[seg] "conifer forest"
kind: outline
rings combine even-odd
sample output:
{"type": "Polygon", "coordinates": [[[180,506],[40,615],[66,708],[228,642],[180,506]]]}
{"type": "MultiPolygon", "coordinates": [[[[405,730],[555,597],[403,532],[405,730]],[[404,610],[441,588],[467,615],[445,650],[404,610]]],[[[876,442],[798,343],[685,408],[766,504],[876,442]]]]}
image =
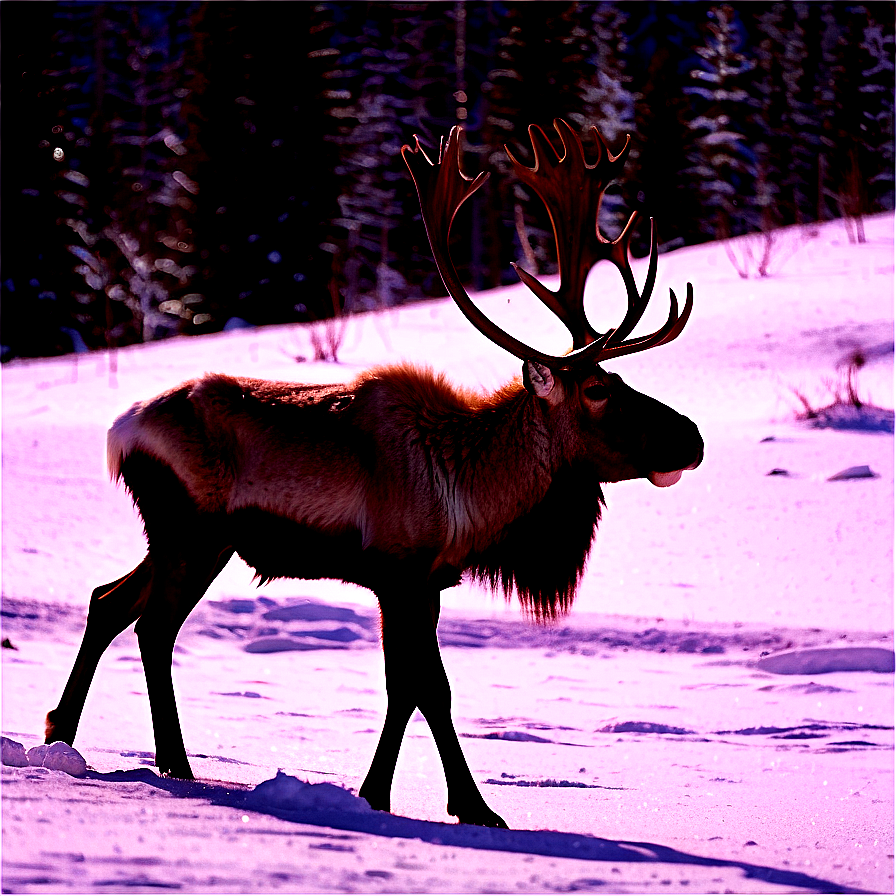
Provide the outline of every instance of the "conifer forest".
{"type": "Polygon", "coordinates": [[[894,2],[288,2],[5,2],[0,5],[2,112],[1,340],[3,360],[127,345],[179,334],[202,334],[235,327],[317,320],[444,294],[400,149],[418,137],[431,158],[437,158],[440,137],[461,124],[465,173],[493,173],[462,211],[452,252],[463,280],[477,291],[516,281],[511,261],[538,275],[556,269],[551,228],[542,204],[513,175],[503,147],[532,164],[527,127],[535,123],[557,142],[551,123],[558,116],[582,133],[587,153],[595,148],[586,131],[596,126],[614,153],[633,137],[625,178],[606,195],[600,227],[615,237],[633,209],[642,213],[632,252],[645,254],[651,215],[657,220],[660,250],[837,218],[853,219],[852,238],[862,240],[861,216],[894,208],[894,2]]]}

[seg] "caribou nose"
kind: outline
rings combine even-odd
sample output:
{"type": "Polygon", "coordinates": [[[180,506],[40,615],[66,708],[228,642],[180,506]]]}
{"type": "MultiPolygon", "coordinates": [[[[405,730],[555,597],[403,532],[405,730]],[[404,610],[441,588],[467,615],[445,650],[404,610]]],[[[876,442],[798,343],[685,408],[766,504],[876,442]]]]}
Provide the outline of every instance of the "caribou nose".
{"type": "Polygon", "coordinates": [[[651,446],[654,463],[652,468],[659,471],[686,470],[695,469],[702,462],[704,454],[704,443],[699,430],[691,419],[676,413],[674,419],[666,421],[666,425],[655,431],[651,446]]]}
{"type": "Polygon", "coordinates": [[[676,413],[674,421],[655,435],[650,453],[652,458],[648,465],[650,470],[646,477],[654,485],[660,487],[668,487],[678,482],[684,471],[696,469],[702,462],[704,457],[704,442],[696,425],[690,419],[676,413]]]}

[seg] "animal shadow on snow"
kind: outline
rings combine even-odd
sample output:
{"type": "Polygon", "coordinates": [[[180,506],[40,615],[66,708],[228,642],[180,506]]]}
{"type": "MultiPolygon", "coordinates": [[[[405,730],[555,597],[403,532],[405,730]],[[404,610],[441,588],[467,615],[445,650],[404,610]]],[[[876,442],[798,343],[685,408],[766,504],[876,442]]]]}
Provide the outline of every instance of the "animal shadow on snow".
{"type": "Polygon", "coordinates": [[[740,869],[746,879],[759,880],[791,890],[798,889],[820,893],[865,893],[869,891],[847,887],[799,872],[733,860],[695,855],[656,843],[612,840],[576,833],[488,828],[470,825],[425,821],[372,810],[354,811],[328,807],[288,809],[263,804],[252,799],[252,789],[212,782],[188,781],[161,777],[149,769],[106,773],[88,772],[87,777],[104,782],[141,782],[158,788],[178,797],[205,800],[214,805],[249,811],[290,822],[364,834],[421,841],[435,845],[612,863],[628,862],[670,864],[740,869]]]}

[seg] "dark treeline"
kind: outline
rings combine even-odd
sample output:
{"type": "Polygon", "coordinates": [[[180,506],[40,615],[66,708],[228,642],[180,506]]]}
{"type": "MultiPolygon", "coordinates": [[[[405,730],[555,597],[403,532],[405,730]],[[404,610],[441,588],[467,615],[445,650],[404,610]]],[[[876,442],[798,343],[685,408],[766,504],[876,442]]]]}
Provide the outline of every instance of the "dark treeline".
{"type": "Polygon", "coordinates": [[[511,174],[502,146],[530,161],[526,127],[562,117],[581,130],[597,125],[613,151],[634,138],[625,181],[609,192],[602,212],[604,232],[613,237],[632,209],[645,213],[633,250],[643,254],[650,216],[656,216],[662,248],[893,208],[894,3],[445,2],[207,3],[6,3],[0,5],[2,21],[2,350],[4,359],[128,344],[180,333],[206,333],[229,327],[316,319],[442,293],[399,148],[418,134],[431,155],[453,124],[465,126],[465,171],[494,173],[465,209],[454,252],[461,275],[479,290],[514,281],[510,261],[549,274],[555,259],[548,220],[537,200],[511,174]]]}

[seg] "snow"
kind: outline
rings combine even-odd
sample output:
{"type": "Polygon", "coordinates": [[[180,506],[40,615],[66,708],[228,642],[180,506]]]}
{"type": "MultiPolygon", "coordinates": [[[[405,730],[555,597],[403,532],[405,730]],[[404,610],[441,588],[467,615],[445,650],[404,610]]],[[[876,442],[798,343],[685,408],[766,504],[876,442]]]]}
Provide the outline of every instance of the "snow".
{"type": "Polygon", "coordinates": [[[757,668],[770,672],[789,675],[798,674],[814,675],[842,671],[858,671],[888,673],[894,673],[894,651],[885,648],[884,647],[819,648],[789,651],[762,658],[757,662],[757,668]]]}
{"type": "Polygon", "coordinates": [[[278,770],[275,778],[260,783],[247,794],[244,805],[262,811],[268,811],[275,809],[297,812],[304,810],[333,810],[344,812],[372,814],[373,812],[365,799],[356,796],[346,789],[330,783],[313,784],[299,780],[278,770]]]}
{"type": "MultiPolygon", "coordinates": [[[[41,747],[44,714],[56,704],[77,652],[91,589],[130,570],[144,555],[142,527],[124,491],[112,485],[104,468],[104,434],[113,419],[133,403],[206,371],[318,382],[346,381],[369,366],[403,359],[431,365],[465,386],[493,389],[518,373],[519,364],[475,332],[449,300],[351,318],[338,364],[295,363],[311,343],[306,327],[246,329],[86,356],[13,363],[2,370],[2,635],[2,727],[3,889],[12,892],[570,892],[893,892],[893,425],[862,426],[842,413],[800,423],[801,395],[817,409],[829,404],[845,358],[862,347],[859,393],[881,409],[893,408],[893,218],[867,220],[868,244],[849,245],[842,223],[824,225],[768,280],[740,280],[718,243],[663,255],[654,300],[641,330],[656,329],[666,317],[662,296],[694,283],[695,311],[681,338],[666,347],[607,364],[630,384],[694,418],[706,441],[706,461],[668,489],[638,481],[607,486],[608,505],[573,613],[550,627],[533,626],[513,607],[466,583],[446,593],[439,637],[453,690],[453,713],[474,777],[510,832],[459,826],[446,814],[441,764],[424,720],[411,720],[396,774],[392,815],[372,811],[356,795],[377,741],[385,704],[378,612],[371,593],[332,582],[276,582],[257,590],[245,565],[232,561],[183,628],[175,653],[175,686],[195,783],[158,777],[154,769],[152,729],[134,632],[116,638],[99,667],[72,751],[41,747]]],[[[516,337],[555,353],[565,348],[562,329],[521,285],[476,297],[486,312],[516,337]]],[[[589,314],[599,328],[619,319],[624,301],[614,271],[596,270],[589,279],[589,314]]]]}
{"type": "MultiPolygon", "coordinates": [[[[26,756],[28,766],[35,768],[43,768],[62,772],[75,777],[82,777],[87,771],[87,763],[77,750],[68,745],[61,742],[56,742],[51,744],[40,744],[28,750],[26,756]]],[[[13,748],[17,757],[19,752],[15,748],[23,745],[14,744],[13,748]]]]}
{"type": "Polygon", "coordinates": [[[29,765],[29,760],[23,745],[6,737],[2,737],[2,765],[16,767],[24,767],[29,765]]]}

